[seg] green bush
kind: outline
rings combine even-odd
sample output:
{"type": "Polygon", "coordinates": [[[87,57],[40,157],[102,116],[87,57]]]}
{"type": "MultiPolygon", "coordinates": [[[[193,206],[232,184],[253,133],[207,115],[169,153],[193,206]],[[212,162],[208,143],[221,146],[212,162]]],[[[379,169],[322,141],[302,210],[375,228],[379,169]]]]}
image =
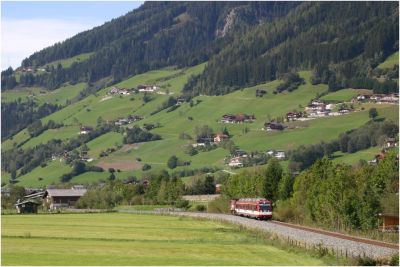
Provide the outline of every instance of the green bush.
{"type": "Polygon", "coordinates": [[[230,199],[222,197],[220,197],[208,203],[208,212],[213,213],[223,213],[227,214],[230,213],[230,199]]]}
{"type": "Polygon", "coordinates": [[[202,212],[206,211],[206,206],[202,204],[198,204],[200,205],[196,205],[195,210],[199,212],[202,212]]]}
{"type": "Polygon", "coordinates": [[[377,265],[377,261],[375,259],[367,257],[363,258],[360,258],[358,261],[357,265],[362,266],[375,266],[377,265]]]}
{"type": "Polygon", "coordinates": [[[175,203],[175,207],[178,208],[188,209],[190,206],[189,201],[187,200],[180,199],[175,203]]]}
{"type": "Polygon", "coordinates": [[[391,265],[389,266],[399,266],[399,255],[397,254],[398,255],[393,255],[391,259],[389,264],[391,265]]]}

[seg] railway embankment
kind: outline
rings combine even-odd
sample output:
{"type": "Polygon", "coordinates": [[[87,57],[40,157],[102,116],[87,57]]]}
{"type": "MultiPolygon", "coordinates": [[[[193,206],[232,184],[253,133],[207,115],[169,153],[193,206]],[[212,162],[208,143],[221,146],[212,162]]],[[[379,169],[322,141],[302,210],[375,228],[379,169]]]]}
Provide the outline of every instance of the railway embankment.
{"type": "Polygon", "coordinates": [[[341,255],[349,257],[359,257],[382,258],[390,257],[399,252],[399,246],[395,244],[391,244],[368,239],[361,238],[325,231],[272,221],[260,221],[243,217],[236,216],[225,214],[182,212],[171,211],[167,210],[146,211],[124,210],[118,210],[118,212],[142,214],[159,214],[181,216],[187,216],[228,222],[244,226],[251,229],[259,230],[270,233],[275,234],[281,238],[286,239],[290,242],[295,245],[307,247],[322,247],[341,255]]]}

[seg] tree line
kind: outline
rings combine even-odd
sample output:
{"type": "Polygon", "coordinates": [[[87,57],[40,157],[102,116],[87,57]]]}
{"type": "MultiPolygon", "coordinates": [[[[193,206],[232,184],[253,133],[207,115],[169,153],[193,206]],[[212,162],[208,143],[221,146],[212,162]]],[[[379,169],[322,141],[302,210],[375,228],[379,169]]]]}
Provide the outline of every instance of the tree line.
{"type": "MultiPolygon", "coordinates": [[[[41,105],[32,100],[29,100],[22,103],[20,99],[12,102],[6,102],[1,104],[1,118],[2,122],[1,129],[1,135],[2,141],[8,138],[23,129],[30,126],[31,132],[35,132],[34,128],[40,123],[41,125],[40,119],[62,108],[63,107],[57,104],[45,103],[41,105]]],[[[52,123],[49,127],[56,127],[52,123]]]]}

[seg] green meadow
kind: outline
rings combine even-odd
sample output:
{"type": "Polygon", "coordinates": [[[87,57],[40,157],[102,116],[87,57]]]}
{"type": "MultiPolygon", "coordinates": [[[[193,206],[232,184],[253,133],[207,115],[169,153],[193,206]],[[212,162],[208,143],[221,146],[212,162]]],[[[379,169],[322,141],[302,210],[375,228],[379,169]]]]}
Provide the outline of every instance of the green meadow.
{"type": "Polygon", "coordinates": [[[378,64],[378,68],[384,69],[389,68],[393,68],[394,65],[399,65],[399,52],[395,52],[395,53],[391,55],[383,62],[379,65],[378,64]]]}
{"type": "Polygon", "coordinates": [[[343,89],[338,91],[330,93],[321,97],[320,99],[331,103],[344,102],[348,102],[353,98],[362,93],[365,94],[372,94],[372,90],[367,90],[349,89],[343,89]]]}
{"type": "Polygon", "coordinates": [[[76,63],[85,61],[91,56],[95,53],[94,52],[90,52],[88,53],[83,53],[70,58],[59,60],[54,61],[43,66],[41,67],[44,68],[48,66],[52,66],[56,68],[60,63],[63,68],[69,68],[72,64],[76,62],[76,63]]]}
{"type": "Polygon", "coordinates": [[[353,165],[358,163],[361,159],[362,160],[368,161],[373,159],[375,155],[380,153],[381,149],[380,147],[371,147],[371,148],[355,152],[356,153],[344,153],[339,151],[334,153],[333,156],[333,162],[338,163],[344,163],[353,165]]]}
{"type": "Polygon", "coordinates": [[[94,265],[210,265],[216,266],[227,265],[341,265],[336,259],[328,257],[320,258],[310,252],[287,247],[277,246],[261,236],[225,223],[181,217],[111,213],[101,214],[76,214],[2,215],[2,265],[53,265],[81,265],[85,266],[94,265]]]}
{"type": "Polygon", "coordinates": [[[63,161],[61,163],[58,159],[53,161],[49,161],[45,167],[39,166],[34,169],[30,172],[17,178],[20,182],[19,181],[18,185],[23,186],[40,187],[44,187],[49,184],[56,183],[60,183],[60,176],[63,174],[68,173],[73,169],[63,161]]]}
{"type": "Polygon", "coordinates": [[[19,99],[23,102],[30,100],[32,100],[36,102],[40,105],[44,103],[49,103],[54,104],[65,105],[67,100],[71,100],[79,95],[80,91],[82,91],[86,85],[85,83],[80,83],[73,85],[65,84],[58,88],[52,91],[43,88],[33,87],[29,87],[18,89],[13,90],[9,90],[2,92],[1,97],[2,102],[10,102],[15,101],[19,99]]]}
{"type": "Polygon", "coordinates": [[[79,135],[79,126],[65,126],[67,127],[63,127],[56,129],[50,129],[45,131],[40,135],[37,137],[31,139],[23,145],[22,146],[23,149],[30,148],[34,147],[40,144],[44,144],[48,142],[53,139],[57,139],[64,140],[75,137],[79,135]]]}

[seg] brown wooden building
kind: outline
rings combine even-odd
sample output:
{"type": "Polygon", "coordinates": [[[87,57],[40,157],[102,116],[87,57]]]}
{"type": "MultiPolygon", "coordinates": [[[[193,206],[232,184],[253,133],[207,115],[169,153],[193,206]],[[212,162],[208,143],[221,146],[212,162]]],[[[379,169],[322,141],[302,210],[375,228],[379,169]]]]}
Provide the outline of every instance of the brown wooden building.
{"type": "Polygon", "coordinates": [[[379,230],[385,232],[389,231],[392,232],[398,232],[399,228],[399,215],[397,214],[391,214],[379,213],[378,216],[380,221],[379,230]]]}
{"type": "Polygon", "coordinates": [[[43,197],[44,201],[43,205],[51,209],[70,208],[75,206],[76,201],[78,201],[80,197],[84,195],[85,194],[87,190],[85,189],[47,189],[43,197]]]}

